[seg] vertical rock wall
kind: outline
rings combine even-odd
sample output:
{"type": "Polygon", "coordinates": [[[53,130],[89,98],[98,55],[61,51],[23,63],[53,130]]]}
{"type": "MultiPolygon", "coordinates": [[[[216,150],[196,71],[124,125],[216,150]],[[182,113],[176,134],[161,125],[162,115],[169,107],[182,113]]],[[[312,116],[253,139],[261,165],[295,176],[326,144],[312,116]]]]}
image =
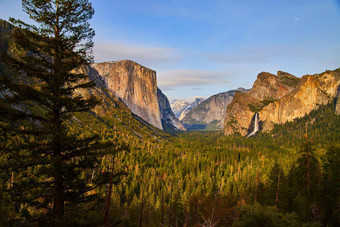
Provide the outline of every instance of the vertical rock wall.
{"type": "Polygon", "coordinates": [[[91,67],[89,77],[107,88],[111,91],[125,103],[132,112],[140,117],[144,120],[162,130],[161,116],[157,94],[157,86],[156,73],[155,71],[142,66],[132,61],[124,60],[125,61],[109,62],[91,64],[91,67]]]}

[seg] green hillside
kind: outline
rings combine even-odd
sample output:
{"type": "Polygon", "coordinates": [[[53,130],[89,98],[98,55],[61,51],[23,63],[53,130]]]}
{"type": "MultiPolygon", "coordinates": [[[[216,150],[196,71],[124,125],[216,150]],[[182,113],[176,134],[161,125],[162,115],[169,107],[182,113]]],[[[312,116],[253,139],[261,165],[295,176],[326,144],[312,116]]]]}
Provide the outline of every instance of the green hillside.
{"type": "MultiPolygon", "coordinates": [[[[129,174],[115,188],[113,199],[115,206],[112,212],[112,222],[122,220],[125,226],[133,226],[140,222],[142,209],[144,211],[143,220],[147,226],[157,226],[160,222],[182,225],[186,223],[190,225],[201,223],[211,215],[214,209],[218,209],[221,203],[228,203],[228,212],[235,211],[235,221],[237,216],[238,203],[252,204],[256,201],[262,205],[263,216],[268,215],[274,211],[266,207],[276,205],[275,215],[282,218],[290,218],[298,223],[311,221],[309,204],[316,204],[321,207],[322,200],[324,196],[339,198],[337,194],[328,194],[323,189],[329,162],[339,163],[340,159],[330,160],[330,156],[340,157],[340,117],[334,114],[334,104],[328,104],[304,117],[283,125],[277,125],[272,133],[264,133],[252,138],[247,138],[239,136],[225,137],[219,133],[192,132],[179,134],[169,140],[160,140],[155,143],[135,143],[131,151],[119,157],[121,166],[125,166],[129,174]],[[321,170],[312,177],[317,177],[319,183],[315,184],[315,193],[304,197],[305,187],[300,188],[296,185],[298,181],[305,182],[304,174],[294,175],[293,171],[299,171],[301,152],[305,149],[306,131],[314,153],[315,164],[321,170]],[[279,195],[280,203],[275,202],[277,173],[279,169],[282,186],[279,195]],[[292,213],[289,217],[284,216],[287,212],[292,213]],[[305,201],[301,203],[296,200],[305,201]]],[[[252,212],[251,208],[241,207],[240,216],[244,209],[250,209],[243,212],[252,212]]],[[[226,220],[218,226],[224,226],[232,220],[226,220]]],[[[214,214],[221,215],[220,220],[226,213],[214,214]]],[[[319,222],[323,220],[320,215],[319,222]]]]}
{"type": "MultiPolygon", "coordinates": [[[[130,151],[118,154],[115,168],[125,170],[127,174],[120,183],[114,186],[112,200],[111,223],[121,221],[121,226],[136,226],[141,221],[147,226],[157,226],[161,223],[169,223],[181,226],[185,224],[192,226],[198,223],[202,223],[213,214],[220,221],[218,226],[225,226],[234,222],[235,226],[248,226],[241,221],[246,222],[249,215],[258,215],[258,219],[267,218],[269,222],[278,222],[279,227],[291,222],[299,226],[303,223],[310,222],[311,204],[316,204],[320,210],[327,209],[327,205],[322,205],[323,198],[339,198],[337,194],[324,191],[328,165],[339,166],[340,144],[340,117],[334,114],[334,104],[326,105],[304,117],[283,125],[277,125],[272,133],[263,133],[251,138],[236,136],[225,137],[220,133],[197,132],[181,133],[174,137],[170,137],[158,130],[134,120],[130,112],[121,103],[111,100],[117,106],[113,108],[99,108],[95,111],[80,115],[72,123],[71,130],[79,130],[79,133],[100,133],[104,138],[117,137],[130,145],[130,151]],[[307,187],[300,187],[298,181],[306,182],[303,174],[292,174],[300,171],[301,153],[305,149],[306,131],[315,157],[315,164],[320,170],[312,176],[319,181],[313,185],[315,192],[309,194],[304,191],[307,187]],[[281,178],[278,203],[275,198],[277,191],[277,173],[281,178]],[[226,219],[221,219],[227,214],[231,216],[226,219]],[[338,159],[328,159],[334,156],[338,159]]],[[[97,208],[88,216],[76,221],[97,225],[102,219],[102,208],[97,208]]],[[[103,188],[100,190],[104,198],[107,191],[103,188]]],[[[333,215],[327,222],[335,224],[333,215]]],[[[107,164],[107,160],[103,160],[103,169],[107,164]]],[[[325,221],[321,215],[317,221],[325,221]]]]}

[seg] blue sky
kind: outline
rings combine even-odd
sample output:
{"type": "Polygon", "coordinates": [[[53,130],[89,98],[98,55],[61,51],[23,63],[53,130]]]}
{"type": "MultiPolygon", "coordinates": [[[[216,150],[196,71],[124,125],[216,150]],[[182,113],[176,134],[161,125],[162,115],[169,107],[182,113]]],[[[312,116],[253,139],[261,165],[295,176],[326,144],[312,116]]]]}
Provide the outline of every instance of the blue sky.
{"type": "MultiPolygon", "coordinates": [[[[158,85],[170,99],[198,96],[206,97],[221,92],[240,87],[250,88],[255,80],[258,73],[264,71],[275,73],[279,70],[285,71],[300,77],[306,74],[312,74],[340,67],[340,0],[114,0],[93,0],[93,6],[96,11],[91,23],[96,32],[94,52],[96,62],[130,59],[157,71],[158,85]]],[[[0,0],[0,17],[4,19],[11,17],[27,20],[27,16],[21,11],[21,0],[0,0]]]]}

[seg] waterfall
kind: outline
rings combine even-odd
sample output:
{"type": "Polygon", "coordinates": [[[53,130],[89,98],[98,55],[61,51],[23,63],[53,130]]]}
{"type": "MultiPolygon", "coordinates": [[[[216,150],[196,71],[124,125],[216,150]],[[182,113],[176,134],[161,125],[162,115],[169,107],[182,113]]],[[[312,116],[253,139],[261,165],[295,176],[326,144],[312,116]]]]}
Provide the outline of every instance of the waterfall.
{"type": "Polygon", "coordinates": [[[257,113],[255,113],[254,120],[254,124],[253,131],[246,137],[250,137],[255,135],[259,130],[259,114],[257,113]]]}
{"type": "Polygon", "coordinates": [[[255,132],[259,131],[259,114],[257,113],[255,113],[255,118],[254,129],[253,133],[257,133],[255,132]]]}

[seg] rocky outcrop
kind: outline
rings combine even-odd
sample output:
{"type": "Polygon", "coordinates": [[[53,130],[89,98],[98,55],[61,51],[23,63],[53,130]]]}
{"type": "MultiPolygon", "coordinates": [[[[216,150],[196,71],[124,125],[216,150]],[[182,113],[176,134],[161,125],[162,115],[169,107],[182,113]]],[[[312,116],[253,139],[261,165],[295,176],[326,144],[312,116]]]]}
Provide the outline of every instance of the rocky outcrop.
{"type": "Polygon", "coordinates": [[[265,72],[258,74],[257,79],[254,83],[252,88],[249,92],[249,95],[261,101],[264,100],[277,100],[291,92],[299,82],[300,79],[286,72],[278,71],[276,75],[265,72]]]}
{"type": "Polygon", "coordinates": [[[326,104],[334,100],[338,93],[338,89],[340,85],[340,72],[331,71],[316,75],[307,75],[302,77],[301,81],[294,91],[282,98],[276,102],[270,104],[262,109],[259,113],[260,119],[263,123],[263,130],[267,131],[271,130],[274,123],[278,124],[282,124],[288,121],[292,121],[296,118],[302,117],[310,112],[311,110],[318,109],[320,105],[326,104]]]}
{"type": "Polygon", "coordinates": [[[158,89],[157,92],[158,100],[160,109],[162,126],[164,130],[170,131],[171,130],[178,130],[176,129],[182,130],[186,130],[185,128],[175,115],[172,110],[169,102],[167,97],[164,95],[160,89],[158,89]]]}
{"type": "Polygon", "coordinates": [[[250,129],[251,120],[256,112],[259,112],[262,108],[270,103],[274,102],[279,99],[293,91],[293,90],[297,85],[299,83],[300,79],[290,74],[280,71],[275,75],[265,72],[258,74],[257,78],[253,85],[252,89],[247,93],[240,94],[236,94],[232,102],[228,107],[226,111],[226,115],[224,123],[224,134],[229,135],[234,134],[236,131],[242,135],[246,135],[250,133],[250,129]]]}
{"type": "Polygon", "coordinates": [[[320,105],[325,104],[335,99],[338,93],[340,82],[340,74],[338,69],[334,71],[327,71],[321,74],[304,76],[300,79],[286,73],[278,72],[277,76],[267,73],[260,73],[251,90],[248,94],[239,94],[235,96],[232,102],[228,107],[224,127],[224,134],[229,135],[238,132],[242,135],[248,135],[250,130],[251,121],[256,112],[258,114],[262,130],[267,131],[271,130],[274,124],[281,124],[299,117],[302,117],[313,109],[317,109],[320,105]]]}
{"type": "Polygon", "coordinates": [[[161,93],[157,86],[156,73],[155,71],[128,60],[124,60],[122,61],[116,61],[92,64],[84,69],[90,79],[96,82],[97,86],[106,88],[123,101],[132,112],[150,124],[160,129],[163,129],[162,122],[173,122],[175,127],[183,128],[173,117],[171,110],[169,112],[169,103],[165,95],[161,93]],[[172,119],[167,119],[166,117],[170,117],[172,119]]]}
{"type": "Polygon", "coordinates": [[[222,129],[227,107],[231,102],[236,92],[247,92],[247,90],[240,87],[239,89],[221,93],[212,96],[205,100],[194,108],[182,119],[182,123],[189,129],[204,129],[215,130],[222,129]]]}

